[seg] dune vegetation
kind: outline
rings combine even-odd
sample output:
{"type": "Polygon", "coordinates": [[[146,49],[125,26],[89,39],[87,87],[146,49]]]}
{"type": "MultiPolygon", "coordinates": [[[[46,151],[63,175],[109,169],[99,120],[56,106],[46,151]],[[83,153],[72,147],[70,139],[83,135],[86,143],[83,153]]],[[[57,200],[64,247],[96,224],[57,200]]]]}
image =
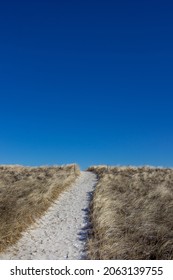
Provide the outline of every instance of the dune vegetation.
{"type": "Polygon", "coordinates": [[[153,260],[173,260],[173,169],[146,167],[134,168],[136,167],[118,167],[94,166],[87,169],[97,174],[98,180],[92,201],[90,203],[90,220],[92,225],[92,229],[87,243],[88,257],[90,259],[106,260],[115,259],[122,259],[126,260],[130,259],[153,260]]]}
{"type": "Polygon", "coordinates": [[[54,166],[48,167],[26,167],[14,165],[15,166],[9,166],[1,165],[0,168],[0,252],[4,251],[8,246],[13,244],[21,237],[21,233],[28,228],[28,226],[35,222],[36,219],[39,218],[58,197],[60,193],[66,190],[75,182],[75,180],[80,173],[79,169],[77,165],[54,166]]]}

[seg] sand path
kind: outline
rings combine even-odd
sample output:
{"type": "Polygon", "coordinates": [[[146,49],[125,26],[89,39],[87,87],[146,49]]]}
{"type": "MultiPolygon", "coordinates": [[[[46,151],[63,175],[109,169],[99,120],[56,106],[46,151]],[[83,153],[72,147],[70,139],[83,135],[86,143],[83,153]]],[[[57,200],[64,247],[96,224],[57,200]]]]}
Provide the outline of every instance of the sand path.
{"type": "Polygon", "coordinates": [[[82,255],[81,254],[87,234],[87,230],[88,226],[86,217],[84,220],[84,214],[86,214],[89,201],[89,196],[91,195],[97,180],[95,175],[90,172],[81,172],[81,173],[74,186],[67,191],[62,193],[54,205],[50,207],[44,216],[35,224],[25,232],[24,232],[22,237],[16,245],[12,246],[2,254],[0,255],[0,259],[22,259],[26,260],[37,259],[50,260],[65,259],[80,259],[82,255]],[[85,230],[81,231],[82,226],[85,230]]]}

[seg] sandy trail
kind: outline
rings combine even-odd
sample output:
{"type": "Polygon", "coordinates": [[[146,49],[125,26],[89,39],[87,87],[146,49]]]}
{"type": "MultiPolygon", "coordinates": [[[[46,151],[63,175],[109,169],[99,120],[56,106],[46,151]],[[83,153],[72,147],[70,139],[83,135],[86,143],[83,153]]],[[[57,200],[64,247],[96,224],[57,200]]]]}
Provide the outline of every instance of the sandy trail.
{"type": "Polygon", "coordinates": [[[77,180],[74,186],[70,188],[67,192],[62,193],[58,200],[48,210],[44,216],[40,219],[30,228],[26,231],[16,245],[9,247],[4,253],[0,255],[0,259],[20,259],[26,260],[39,259],[47,260],[80,259],[85,240],[85,233],[83,236],[79,236],[78,234],[83,226],[87,226],[84,217],[84,211],[81,210],[88,207],[87,193],[92,192],[97,180],[96,175],[90,172],[81,172],[80,176],[77,180]],[[80,241],[79,239],[84,240],[84,241],[80,241]]]}

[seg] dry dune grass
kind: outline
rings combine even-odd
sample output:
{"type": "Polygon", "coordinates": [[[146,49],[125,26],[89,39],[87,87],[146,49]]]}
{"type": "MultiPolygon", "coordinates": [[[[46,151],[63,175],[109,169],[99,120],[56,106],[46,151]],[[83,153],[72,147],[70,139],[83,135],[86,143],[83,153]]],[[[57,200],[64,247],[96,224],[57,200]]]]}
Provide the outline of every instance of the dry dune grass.
{"type": "Polygon", "coordinates": [[[60,193],[68,188],[75,180],[80,173],[79,169],[77,165],[56,166],[48,167],[35,167],[11,166],[0,165],[0,170],[0,252],[4,251],[8,245],[14,244],[21,236],[22,231],[26,230],[28,226],[32,223],[44,213],[55,199],[59,196],[60,193]]]}
{"type": "Polygon", "coordinates": [[[94,166],[87,169],[98,174],[98,181],[91,205],[91,221],[93,228],[87,246],[89,259],[139,259],[143,260],[154,259],[173,260],[173,169],[168,169],[148,167],[134,168],[136,167],[120,167],[94,166]]]}

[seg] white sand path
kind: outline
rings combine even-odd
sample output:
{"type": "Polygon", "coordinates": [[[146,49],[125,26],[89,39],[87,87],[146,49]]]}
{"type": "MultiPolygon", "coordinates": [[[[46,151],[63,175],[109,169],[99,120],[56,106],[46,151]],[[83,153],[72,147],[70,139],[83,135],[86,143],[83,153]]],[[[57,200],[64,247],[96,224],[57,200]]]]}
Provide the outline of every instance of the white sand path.
{"type": "Polygon", "coordinates": [[[87,221],[84,222],[84,215],[85,211],[81,210],[88,207],[89,202],[87,198],[87,193],[92,192],[97,180],[96,175],[90,172],[81,172],[81,174],[74,185],[67,191],[62,193],[58,199],[48,210],[44,216],[25,232],[24,232],[22,237],[16,244],[7,249],[4,253],[0,255],[0,259],[18,259],[25,260],[40,259],[47,260],[80,259],[85,240],[85,235],[81,236],[81,240],[84,239],[84,241],[80,241],[78,234],[82,226],[87,226],[87,221]]]}

